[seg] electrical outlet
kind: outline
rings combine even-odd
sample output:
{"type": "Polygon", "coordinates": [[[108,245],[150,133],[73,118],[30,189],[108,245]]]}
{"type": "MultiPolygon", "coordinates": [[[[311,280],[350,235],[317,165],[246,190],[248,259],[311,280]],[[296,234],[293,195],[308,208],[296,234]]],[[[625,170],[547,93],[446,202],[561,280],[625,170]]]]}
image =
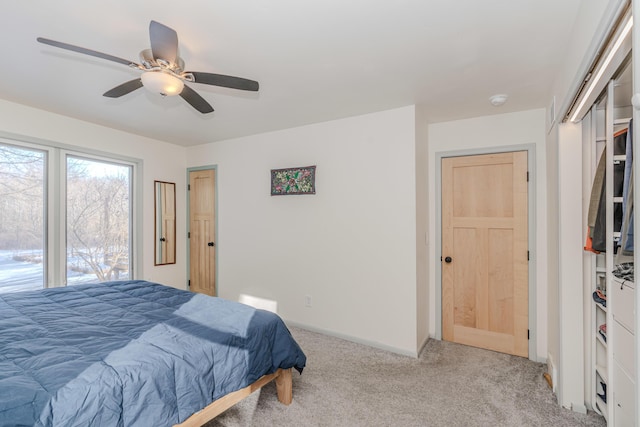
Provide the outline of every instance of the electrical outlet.
{"type": "Polygon", "coordinates": [[[312,297],[310,295],[306,295],[305,298],[305,306],[308,307],[312,307],[312,297]]]}

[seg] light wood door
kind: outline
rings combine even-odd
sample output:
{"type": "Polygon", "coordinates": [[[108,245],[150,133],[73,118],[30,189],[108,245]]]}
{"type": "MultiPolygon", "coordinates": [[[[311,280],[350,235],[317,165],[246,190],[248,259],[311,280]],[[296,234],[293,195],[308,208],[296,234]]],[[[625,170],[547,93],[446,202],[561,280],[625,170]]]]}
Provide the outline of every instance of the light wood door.
{"type": "Polygon", "coordinates": [[[216,257],[215,236],[215,169],[190,171],[189,176],[189,206],[190,210],[189,227],[190,262],[190,291],[212,295],[216,295],[215,272],[215,261],[216,257]]]}
{"type": "Polygon", "coordinates": [[[527,175],[527,151],[448,158],[442,159],[442,327],[443,339],[459,343],[525,357],[528,355],[528,240],[527,175]]]}

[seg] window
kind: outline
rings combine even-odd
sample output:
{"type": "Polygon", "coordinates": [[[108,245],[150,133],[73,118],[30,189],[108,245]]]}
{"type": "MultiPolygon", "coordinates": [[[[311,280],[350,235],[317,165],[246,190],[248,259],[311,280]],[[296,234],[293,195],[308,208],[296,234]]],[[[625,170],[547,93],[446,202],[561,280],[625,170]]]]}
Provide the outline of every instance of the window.
{"type": "Polygon", "coordinates": [[[0,140],[0,292],[40,289],[47,287],[133,278],[134,187],[133,183],[137,165],[135,162],[98,156],[88,153],[71,152],[60,148],[8,143],[0,140]]]}
{"type": "Polygon", "coordinates": [[[46,152],[0,143],[0,292],[43,288],[45,273],[44,262],[45,232],[44,222],[45,202],[45,176],[46,152]]]}
{"type": "Polygon", "coordinates": [[[67,265],[66,272],[67,284],[72,284],[123,279],[128,279],[130,270],[129,262],[130,256],[130,229],[131,207],[130,203],[131,185],[131,166],[111,163],[68,155],[66,161],[66,203],[67,265]]]}

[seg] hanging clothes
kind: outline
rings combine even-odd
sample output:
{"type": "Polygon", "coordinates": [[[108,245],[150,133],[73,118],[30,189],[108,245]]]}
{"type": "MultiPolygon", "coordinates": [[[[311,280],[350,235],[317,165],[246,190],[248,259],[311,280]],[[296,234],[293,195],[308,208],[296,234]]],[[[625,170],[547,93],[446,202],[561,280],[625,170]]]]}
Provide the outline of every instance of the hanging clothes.
{"type": "Polygon", "coordinates": [[[604,185],[604,177],[606,169],[606,149],[604,149],[598,162],[591,190],[591,194],[588,213],[588,224],[590,236],[593,236],[593,229],[594,231],[598,211],[598,207],[600,203],[600,198],[602,194],[602,189],[604,185]]]}
{"type": "Polygon", "coordinates": [[[634,249],[634,235],[633,231],[634,227],[633,212],[633,174],[632,170],[633,162],[633,135],[632,131],[633,119],[629,124],[629,129],[627,135],[626,145],[625,164],[623,191],[623,221],[621,229],[621,238],[620,245],[622,249],[620,254],[632,257],[634,249]]]}
{"type": "Polygon", "coordinates": [[[633,171],[630,174],[630,181],[627,189],[629,193],[626,198],[627,202],[624,203],[625,209],[621,231],[620,245],[621,249],[620,254],[624,256],[633,256],[633,186],[633,171]]]}
{"type": "Polygon", "coordinates": [[[632,256],[634,252],[634,222],[633,209],[631,209],[631,212],[627,234],[627,238],[624,248],[624,254],[627,255],[632,256]]]}
{"type": "Polygon", "coordinates": [[[633,157],[632,132],[632,126],[633,120],[630,120],[627,136],[625,150],[625,164],[623,186],[623,206],[623,212],[626,212],[627,198],[629,194],[629,188],[631,176],[633,157]]]}
{"type": "Polygon", "coordinates": [[[590,229],[591,233],[593,250],[600,252],[606,252],[606,187],[603,181],[603,184],[600,189],[600,194],[596,218],[594,226],[590,229]]]}
{"type": "Polygon", "coordinates": [[[582,248],[586,251],[592,252],[596,254],[597,254],[601,253],[598,251],[593,249],[593,243],[592,238],[590,233],[590,229],[591,228],[587,227],[586,239],[584,248],[582,248]]]}
{"type": "MultiPolygon", "coordinates": [[[[599,252],[605,252],[607,239],[606,232],[606,172],[601,171],[605,169],[606,159],[606,148],[601,157],[597,167],[592,190],[588,216],[590,234],[592,239],[592,250],[599,252]],[[594,210],[596,211],[595,220],[592,216],[594,210]],[[599,197],[597,196],[595,192],[599,192],[599,197]],[[598,206],[593,206],[596,202],[598,206]]],[[[613,197],[622,197],[625,171],[625,164],[619,161],[614,161],[613,170],[613,197]]],[[[624,129],[614,134],[613,145],[614,156],[626,154],[626,145],[628,129],[624,129]]],[[[613,211],[613,228],[614,232],[619,232],[622,226],[623,214],[622,203],[615,203],[613,211]]],[[[617,244],[614,244],[614,253],[617,248],[617,244]]]]}

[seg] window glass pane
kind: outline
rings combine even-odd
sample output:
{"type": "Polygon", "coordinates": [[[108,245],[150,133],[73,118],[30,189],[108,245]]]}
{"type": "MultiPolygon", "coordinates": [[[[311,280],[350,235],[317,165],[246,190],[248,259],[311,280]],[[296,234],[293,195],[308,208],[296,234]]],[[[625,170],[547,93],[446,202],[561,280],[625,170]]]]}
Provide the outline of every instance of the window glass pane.
{"type": "Polygon", "coordinates": [[[67,156],[66,200],[67,268],[67,285],[91,282],[130,279],[131,207],[131,166],[72,156],[67,156]]]}
{"type": "Polygon", "coordinates": [[[45,243],[44,236],[45,164],[46,156],[45,152],[8,145],[0,144],[0,292],[41,289],[44,284],[44,249],[45,243]]]}

